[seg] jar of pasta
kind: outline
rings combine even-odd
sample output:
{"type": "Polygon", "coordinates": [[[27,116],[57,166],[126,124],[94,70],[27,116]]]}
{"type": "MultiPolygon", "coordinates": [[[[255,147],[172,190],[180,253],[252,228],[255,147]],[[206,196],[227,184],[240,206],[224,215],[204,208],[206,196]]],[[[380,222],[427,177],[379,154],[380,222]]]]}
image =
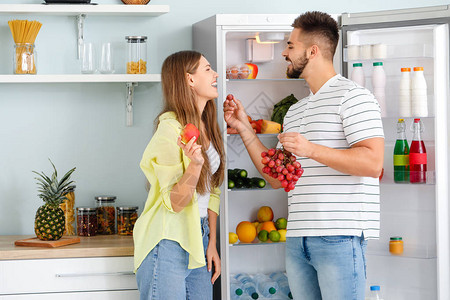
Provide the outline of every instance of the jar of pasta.
{"type": "Polygon", "coordinates": [[[94,236],[96,235],[97,227],[98,227],[97,222],[97,211],[95,207],[77,207],[77,232],[79,236],[94,236]]]}
{"type": "Polygon", "coordinates": [[[116,196],[97,196],[95,197],[97,209],[97,218],[98,226],[97,233],[107,235],[111,234],[115,234],[115,204],[116,196]]]}
{"type": "Polygon", "coordinates": [[[14,49],[13,70],[15,74],[36,74],[36,55],[35,45],[30,43],[16,43],[14,49]]]}
{"type": "Polygon", "coordinates": [[[147,74],[147,43],[146,45],[147,37],[145,36],[126,36],[127,44],[127,74],[147,74]]]}
{"type": "Polygon", "coordinates": [[[124,206],[120,206],[118,207],[117,208],[117,230],[119,235],[132,235],[133,231],[134,225],[138,217],[138,212],[137,214],[138,207],[136,206],[132,206],[128,207],[124,206]]]}

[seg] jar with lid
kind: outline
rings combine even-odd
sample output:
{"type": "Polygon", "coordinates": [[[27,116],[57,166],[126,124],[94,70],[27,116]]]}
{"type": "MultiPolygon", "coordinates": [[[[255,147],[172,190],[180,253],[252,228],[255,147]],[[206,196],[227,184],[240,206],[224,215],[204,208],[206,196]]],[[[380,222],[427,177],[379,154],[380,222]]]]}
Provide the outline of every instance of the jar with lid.
{"type": "Polygon", "coordinates": [[[147,74],[147,43],[146,45],[147,37],[145,36],[126,36],[127,44],[127,74],[147,74]]]}
{"type": "Polygon", "coordinates": [[[115,234],[115,204],[116,196],[97,196],[95,197],[97,209],[97,219],[98,225],[97,234],[103,234],[107,235],[111,234],[115,234]]]}
{"type": "Polygon", "coordinates": [[[389,246],[389,250],[391,254],[396,255],[401,255],[403,252],[403,244],[402,237],[397,236],[395,237],[391,237],[390,239],[389,246]]]}
{"type": "Polygon", "coordinates": [[[138,212],[137,214],[138,207],[136,206],[132,206],[128,207],[124,206],[120,206],[118,207],[117,208],[117,227],[118,235],[132,235],[133,231],[134,225],[138,217],[138,212]]]}
{"type": "Polygon", "coordinates": [[[97,209],[94,207],[77,207],[77,232],[79,236],[94,236],[96,235],[97,227],[97,209]]]}

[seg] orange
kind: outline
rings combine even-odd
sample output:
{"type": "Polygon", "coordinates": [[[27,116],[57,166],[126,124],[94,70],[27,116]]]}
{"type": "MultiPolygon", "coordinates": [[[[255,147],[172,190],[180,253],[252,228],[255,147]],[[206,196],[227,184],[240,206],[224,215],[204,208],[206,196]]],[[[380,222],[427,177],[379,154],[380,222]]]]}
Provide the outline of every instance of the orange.
{"type": "Polygon", "coordinates": [[[257,219],[259,222],[272,221],[274,216],[272,209],[268,206],[263,206],[259,208],[257,215],[257,219]]]}
{"type": "Polygon", "coordinates": [[[238,224],[236,228],[236,232],[240,241],[244,243],[251,243],[256,237],[256,229],[254,225],[250,222],[246,221],[243,221],[238,224]]]}
{"type": "Polygon", "coordinates": [[[265,223],[264,221],[262,228],[261,226],[261,230],[265,230],[270,233],[271,231],[276,230],[277,230],[273,221],[266,221],[265,223]]]}

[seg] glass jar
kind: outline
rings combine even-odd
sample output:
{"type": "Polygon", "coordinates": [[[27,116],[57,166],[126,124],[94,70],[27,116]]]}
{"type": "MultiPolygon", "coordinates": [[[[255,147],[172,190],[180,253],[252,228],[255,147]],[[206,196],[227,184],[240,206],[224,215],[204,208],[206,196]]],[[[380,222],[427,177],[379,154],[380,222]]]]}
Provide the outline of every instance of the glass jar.
{"type": "Polygon", "coordinates": [[[403,244],[402,237],[392,237],[390,238],[389,247],[389,252],[394,255],[401,255],[403,252],[403,244]]]}
{"type": "Polygon", "coordinates": [[[147,74],[147,46],[146,42],[147,38],[146,36],[126,36],[127,44],[127,74],[147,74]]]}
{"type": "Polygon", "coordinates": [[[63,210],[65,217],[65,228],[64,235],[75,235],[75,230],[73,224],[75,220],[75,214],[74,209],[75,197],[74,190],[76,187],[75,185],[69,190],[68,190],[67,194],[63,195],[67,198],[60,204],[60,208],[63,210]]]}
{"type": "Polygon", "coordinates": [[[94,236],[96,235],[97,227],[97,209],[94,207],[77,207],[77,232],[79,236],[94,236]]]}
{"type": "Polygon", "coordinates": [[[25,43],[19,43],[14,45],[13,64],[13,74],[36,74],[36,57],[37,57],[35,48],[35,44],[25,43]]]}
{"type": "Polygon", "coordinates": [[[115,204],[116,196],[97,196],[95,197],[97,209],[97,219],[98,225],[97,234],[103,234],[107,235],[111,234],[115,234],[115,204]]]}
{"type": "Polygon", "coordinates": [[[118,235],[132,235],[133,231],[134,225],[138,217],[138,213],[137,212],[138,208],[139,207],[135,206],[130,207],[120,206],[121,207],[117,207],[117,227],[118,235]]]}

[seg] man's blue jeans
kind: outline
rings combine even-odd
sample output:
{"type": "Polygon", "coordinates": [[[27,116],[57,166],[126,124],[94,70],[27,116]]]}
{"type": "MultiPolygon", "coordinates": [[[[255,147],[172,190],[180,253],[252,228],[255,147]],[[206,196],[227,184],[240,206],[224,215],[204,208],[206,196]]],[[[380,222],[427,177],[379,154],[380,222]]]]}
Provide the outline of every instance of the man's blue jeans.
{"type": "MultiPolygon", "coordinates": [[[[163,239],[150,252],[137,270],[136,277],[141,300],[212,300],[212,287],[211,280],[212,274],[207,270],[207,266],[194,269],[188,269],[188,260],[189,254],[175,241],[163,239]]],[[[203,241],[203,245],[206,253],[209,239],[209,228],[207,218],[203,218],[201,222],[203,241]]]]}
{"type": "Polygon", "coordinates": [[[321,236],[319,237],[288,237],[286,241],[286,270],[291,291],[295,300],[364,300],[366,277],[365,267],[366,269],[365,253],[367,245],[367,241],[360,237],[354,236],[321,236]]]}

